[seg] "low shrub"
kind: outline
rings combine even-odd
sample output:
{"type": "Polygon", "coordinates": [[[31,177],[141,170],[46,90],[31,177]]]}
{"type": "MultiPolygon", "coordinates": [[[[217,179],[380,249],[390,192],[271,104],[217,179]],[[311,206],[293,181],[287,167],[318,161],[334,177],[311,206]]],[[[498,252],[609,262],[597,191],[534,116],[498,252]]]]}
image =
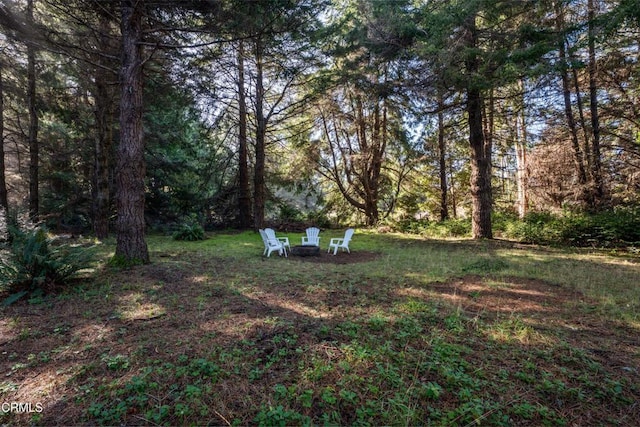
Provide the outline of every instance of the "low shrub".
{"type": "Polygon", "coordinates": [[[11,244],[7,244],[7,249],[0,257],[0,290],[6,291],[11,295],[3,301],[3,305],[8,305],[25,296],[40,296],[66,283],[77,272],[90,266],[94,255],[93,247],[88,247],[77,244],[64,243],[61,239],[50,235],[44,227],[27,230],[23,230],[17,227],[10,227],[9,231],[11,244]]]}
{"type": "Polygon", "coordinates": [[[435,236],[440,237],[466,237],[470,236],[471,232],[471,221],[467,217],[462,219],[449,219],[441,222],[437,222],[433,224],[428,228],[433,231],[435,236]]]}
{"type": "Polygon", "coordinates": [[[204,229],[201,225],[194,223],[186,223],[178,226],[177,230],[173,234],[173,239],[183,241],[197,241],[205,239],[205,233],[204,229]]]}
{"type": "Polygon", "coordinates": [[[563,215],[556,215],[546,212],[532,212],[526,215],[524,219],[507,221],[504,230],[505,236],[528,243],[545,244],[555,244],[575,246],[612,247],[634,245],[640,243],[640,207],[628,207],[595,213],[575,212],[568,212],[563,215]]]}
{"type": "MultiPolygon", "coordinates": [[[[492,217],[493,232],[499,236],[533,244],[556,245],[584,247],[638,247],[640,243],[640,207],[621,207],[596,213],[578,212],[566,212],[561,215],[540,211],[529,212],[522,220],[513,212],[495,212],[492,217]]],[[[412,234],[417,234],[432,238],[467,237],[471,234],[471,219],[451,219],[439,222],[412,218],[385,223],[385,229],[412,234]]]]}
{"type": "Polygon", "coordinates": [[[304,216],[302,212],[297,208],[293,206],[286,204],[280,204],[279,209],[278,220],[282,221],[291,222],[298,222],[304,220],[304,216]]]}
{"type": "Polygon", "coordinates": [[[547,212],[529,212],[522,220],[515,218],[507,223],[504,229],[504,233],[506,237],[513,238],[525,243],[540,244],[544,244],[561,243],[561,234],[562,226],[559,218],[547,212]]]}
{"type": "Polygon", "coordinates": [[[327,214],[323,211],[312,211],[307,213],[306,217],[306,221],[320,228],[331,228],[331,222],[327,214]]]}
{"type": "Polygon", "coordinates": [[[384,225],[395,231],[406,233],[422,235],[428,237],[435,238],[458,237],[465,237],[470,235],[471,231],[471,223],[469,219],[450,219],[443,221],[430,221],[426,219],[405,219],[384,225]]]}

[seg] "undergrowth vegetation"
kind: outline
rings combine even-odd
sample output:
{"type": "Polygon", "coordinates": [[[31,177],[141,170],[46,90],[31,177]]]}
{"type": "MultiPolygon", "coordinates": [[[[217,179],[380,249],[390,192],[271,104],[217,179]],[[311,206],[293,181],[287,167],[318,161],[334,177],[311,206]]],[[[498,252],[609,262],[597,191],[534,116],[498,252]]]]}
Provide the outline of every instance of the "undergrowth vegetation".
{"type": "Polygon", "coordinates": [[[4,291],[10,295],[1,304],[8,305],[25,296],[39,298],[48,292],[65,285],[69,279],[79,271],[88,267],[92,264],[93,252],[91,246],[77,242],[70,242],[48,233],[45,227],[28,228],[22,229],[13,225],[9,230],[9,242],[5,243],[6,249],[0,256],[0,291],[4,291]]]}
{"type": "MultiPolygon", "coordinates": [[[[519,219],[514,213],[500,212],[493,215],[494,232],[497,236],[527,243],[562,246],[613,248],[620,247],[627,247],[634,251],[640,251],[640,206],[618,208],[597,213],[573,212],[566,212],[560,215],[546,212],[530,212],[523,219],[519,219]]],[[[392,228],[401,232],[424,235],[431,238],[464,237],[470,236],[471,226],[469,219],[451,219],[444,221],[412,220],[404,220],[392,224],[392,228]]]]}
{"type": "Polygon", "coordinates": [[[180,225],[179,225],[172,235],[175,240],[191,241],[204,240],[205,238],[205,233],[204,229],[201,225],[194,223],[185,223],[180,225]]]}
{"type": "MultiPolygon", "coordinates": [[[[5,338],[0,395],[3,401],[32,400],[43,405],[43,412],[27,414],[1,413],[0,423],[10,425],[82,424],[87,425],[475,425],[637,425],[640,421],[640,364],[639,259],[589,251],[530,248],[505,242],[458,240],[429,240],[406,234],[376,234],[359,230],[351,243],[352,254],[322,255],[319,260],[262,256],[262,243],[257,233],[218,233],[203,241],[186,242],[159,235],[149,239],[153,264],[124,269],[107,267],[91,279],[37,302],[15,304],[3,310],[0,324],[5,338]]],[[[108,243],[101,248],[102,258],[108,259],[113,249],[108,243]]],[[[324,230],[322,238],[339,237],[343,232],[324,230]]],[[[281,233],[295,243],[302,234],[281,233]]]]}

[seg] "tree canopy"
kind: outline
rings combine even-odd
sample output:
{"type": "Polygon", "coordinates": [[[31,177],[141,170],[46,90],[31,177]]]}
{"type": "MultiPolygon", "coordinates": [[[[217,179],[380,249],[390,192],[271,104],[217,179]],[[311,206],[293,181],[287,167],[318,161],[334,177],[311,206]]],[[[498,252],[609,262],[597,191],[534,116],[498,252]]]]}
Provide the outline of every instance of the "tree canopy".
{"type": "Polygon", "coordinates": [[[119,241],[117,255],[129,262],[149,262],[143,235],[149,227],[164,229],[189,221],[208,227],[259,228],[278,218],[329,224],[363,223],[371,226],[412,218],[471,218],[473,238],[493,238],[493,215],[497,212],[596,210],[638,203],[640,180],[640,126],[637,37],[640,26],[640,10],[635,2],[598,0],[381,2],[368,0],[180,1],[11,0],[0,4],[0,169],[0,202],[6,213],[27,210],[34,221],[43,221],[60,230],[92,230],[100,239],[115,231],[119,241]]]}

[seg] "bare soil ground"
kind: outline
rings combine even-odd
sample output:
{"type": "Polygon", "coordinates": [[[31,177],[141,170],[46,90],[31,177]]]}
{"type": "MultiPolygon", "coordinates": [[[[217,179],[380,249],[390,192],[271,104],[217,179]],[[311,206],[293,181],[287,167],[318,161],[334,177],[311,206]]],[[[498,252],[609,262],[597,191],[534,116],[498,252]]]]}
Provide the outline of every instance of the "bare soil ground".
{"type": "Polygon", "coordinates": [[[340,252],[338,254],[334,255],[325,251],[321,250],[317,256],[300,256],[290,255],[289,258],[295,261],[301,261],[315,263],[338,264],[350,264],[368,262],[377,259],[380,255],[379,253],[367,251],[355,251],[350,253],[340,252]]]}
{"type": "Polygon", "coordinates": [[[502,317],[517,314],[536,326],[536,330],[541,331],[549,330],[556,334],[560,331],[562,338],[576,348],[582,348],[592,353],[599,362],[613,372],[633,372],[640,383],[640,352],[640,337],[636,331],[620,323],[613,323],[595,312],[589,315],[575,309],[577,305],[595,304],[579,293],[540,281],[511,278],[509,282],[518,284],[517,289],[503,289],[488,285],[486,279],[476,276],[467,276],[447,283],[433,285],[434,291],[453,302],[459,304],[469,316],[479,315],[487,319],[502,317]]]}

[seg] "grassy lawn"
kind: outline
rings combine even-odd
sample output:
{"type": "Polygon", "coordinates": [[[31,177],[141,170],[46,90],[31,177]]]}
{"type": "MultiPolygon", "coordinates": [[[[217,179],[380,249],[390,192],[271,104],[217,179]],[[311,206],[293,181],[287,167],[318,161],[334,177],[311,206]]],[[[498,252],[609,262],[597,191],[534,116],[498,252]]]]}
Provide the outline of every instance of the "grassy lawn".
{"type": "MultiPolygon", "coordinates": [[[[352,254],[323,255],[319,258],[262,258],[262,241],[257,233],[214,234],[202,242],[176,242],[167,237],[149,236],[152,264],[123,271],[102,266],[61,294],[3,308],[0,316],[1,398],[0,424],[209,425],[484,425],[640,425],[640,258],[595,252],[534,247],[499,241],[427,240],[412,236],[358,231],[351,242],[352,254]],[[31,408],[7,412],[7,403],[30,403],[31,408]]],[[[114,242],[102,245],[102,265],[112,254],[114,242]]],[[[324,250],[331,237],[342,236],[340,230],[321,233],[324,250]]],[[[295,245],[302,235],[287,235],[295,245]]]]}

